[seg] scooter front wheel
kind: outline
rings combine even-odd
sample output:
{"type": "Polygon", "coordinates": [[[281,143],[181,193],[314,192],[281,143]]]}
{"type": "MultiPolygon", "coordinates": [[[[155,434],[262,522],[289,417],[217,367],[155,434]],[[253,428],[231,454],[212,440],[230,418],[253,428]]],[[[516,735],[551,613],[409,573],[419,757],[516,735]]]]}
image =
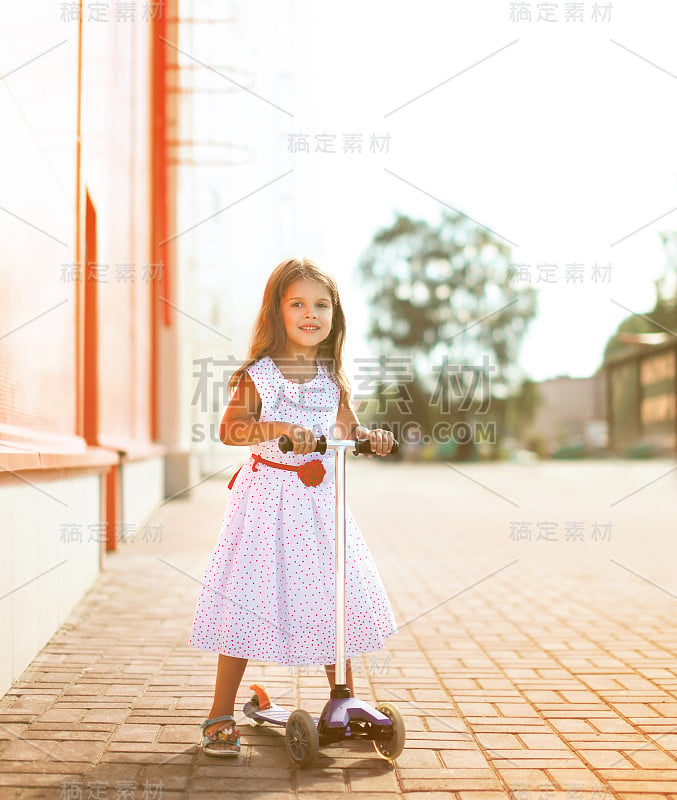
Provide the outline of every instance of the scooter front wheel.
{"type": "Polygon", "coordinates": [[[400,755],[404,747],[406,735],[404,721],[397,707],[390,702],[385,702],[377,706],[377,710],[391,719],[392,723],[391,730],[386,733],[374,738],[374,745],[377,752],[384,758],[388,760],[394,760],[400,755]]]}
{"type": "Polygon", "coordinates": [[[304,710],[298,709],[290,714],[286,724],[286,746],[290,757],[295,764],[302,767],[310,765],[314,760],[319,750],[319,735],[314,721],[311,715],[304,710]]]}

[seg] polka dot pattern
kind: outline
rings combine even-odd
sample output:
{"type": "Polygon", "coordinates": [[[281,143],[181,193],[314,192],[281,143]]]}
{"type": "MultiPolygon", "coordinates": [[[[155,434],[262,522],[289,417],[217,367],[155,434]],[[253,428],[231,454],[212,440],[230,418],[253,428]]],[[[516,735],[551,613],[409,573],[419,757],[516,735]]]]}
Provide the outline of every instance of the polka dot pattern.
{"type": "MultiPolygon", "coordinates": [[[[290,665],[331,664],[335,661],[335,491],[334,452],[301,455],[281,452],[275,439],[250,446],[251,452],[278,463],[300,464],[315,458],[322,459],[327,473],[319,486],[306,487],[295,472],[259,464],[255,472],[250,458],[239,472],[226,505],[218,541],[205,570],[188,643],[198,648],[233,656],[290,665]]],[[[346,502],[346,658],[385,648],[385,638],[397,632],[395,618],[375,562],[346,502]]],[[[339,387],[320,365],[314,379],[301,385],[285,378],[268,355],[248,368],[262,402],[260,421],[287,421],[313,428],[317,436],[333,436],[339,404],[339,387]]]]}

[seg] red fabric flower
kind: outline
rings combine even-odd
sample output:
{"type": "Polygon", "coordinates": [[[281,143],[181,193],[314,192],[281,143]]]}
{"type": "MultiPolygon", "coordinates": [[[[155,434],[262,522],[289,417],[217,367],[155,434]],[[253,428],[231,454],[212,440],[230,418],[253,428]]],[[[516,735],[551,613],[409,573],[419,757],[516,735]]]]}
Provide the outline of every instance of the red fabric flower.
{"type": "Polygon", "coordinates": [[[325,467],[320,459],[313,459],[297,467],[298,474],[303,483],[307,486],[316,486],[321,483],[326,473],[325,467]]]}

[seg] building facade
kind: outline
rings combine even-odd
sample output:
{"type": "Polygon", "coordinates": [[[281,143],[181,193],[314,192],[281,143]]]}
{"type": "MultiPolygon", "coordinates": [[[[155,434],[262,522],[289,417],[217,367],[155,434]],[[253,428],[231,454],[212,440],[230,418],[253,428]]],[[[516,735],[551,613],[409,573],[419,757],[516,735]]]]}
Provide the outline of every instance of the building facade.
{"type": "Polygon", "coordinates": [[[172,237],[176,227],[175,172],[170,154],[176,126],[174,50],[176,10],[172,2],[127,4],[127,16],[115,16],[115,4],[64,3],[47,5],[33,0],[4,5],[0,11],[4,73],[1,85],[3,208],[0,219],[0,333],[0,529],[4,558],[0,560],[0,692],[6,691],[63,622],[118,548],[143,539],[145,521],[162,499],[189,486],[195,477],[191,457],[183,442],[177,396],[179,321],[175,312],[177,276],[172,237]]]}
{"type": "Polygon", "coordinates": [[[537,387],[541,400],[535,415],[524,436],[525,441],[540,439],[547,454],[553,454],[562,448],[581,447],[591,451],[607,448],[606,400],[604,374],[600,369],[593,376],[579,378],[560,376],[539,382],[537,387]]]}
{"type": "Polygon", "coordinates": [[[673,336],[661,344],[638,344],[624,352],[608,358],[605,364],[605,369],[608,399],[608,420],[611,450],[619,454],[645,451],[647,455],[673,456],[677,451],[677,347],[673,336]]]}

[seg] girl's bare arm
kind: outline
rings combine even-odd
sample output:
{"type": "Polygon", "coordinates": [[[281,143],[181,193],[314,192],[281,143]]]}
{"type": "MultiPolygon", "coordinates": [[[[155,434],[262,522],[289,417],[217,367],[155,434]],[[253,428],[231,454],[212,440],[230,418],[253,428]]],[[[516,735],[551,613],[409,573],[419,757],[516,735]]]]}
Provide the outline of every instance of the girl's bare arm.
{"type": "Polygon", "coordinates": [[[219,437],[224,444],[237,446],[255,444],[259,442],[278,438],[284,434],[289,435],[290,423],[276,421],[258,422],[261,410],[261,401],[257,390],[249,374],[245,372],[240,380],[232,397],[228,404],[220,424],[219,437]]]}
{"type": "MultiPolygon", "coordinates": [[[[353,439],[358,438],[362,439],[367,438],[371,440],[372,454],[384,456],[391,450],[394,441],[394,437],[392,433],[383,429],[369,429],[361,425],[350,403],[350,394],[339,408],[334,435],[338,438],[353,439]]],[[[368,453],[366,457],[373,457],[368,453]]]]}
{"type": "Polygon", "coordinates": [[[361,425],[350,403],[350,396],[348,396],[345,401],[338,409],[335,432],[335,437],[346,439],[363,438],[367,436],[369,429],[361,425]]]}

